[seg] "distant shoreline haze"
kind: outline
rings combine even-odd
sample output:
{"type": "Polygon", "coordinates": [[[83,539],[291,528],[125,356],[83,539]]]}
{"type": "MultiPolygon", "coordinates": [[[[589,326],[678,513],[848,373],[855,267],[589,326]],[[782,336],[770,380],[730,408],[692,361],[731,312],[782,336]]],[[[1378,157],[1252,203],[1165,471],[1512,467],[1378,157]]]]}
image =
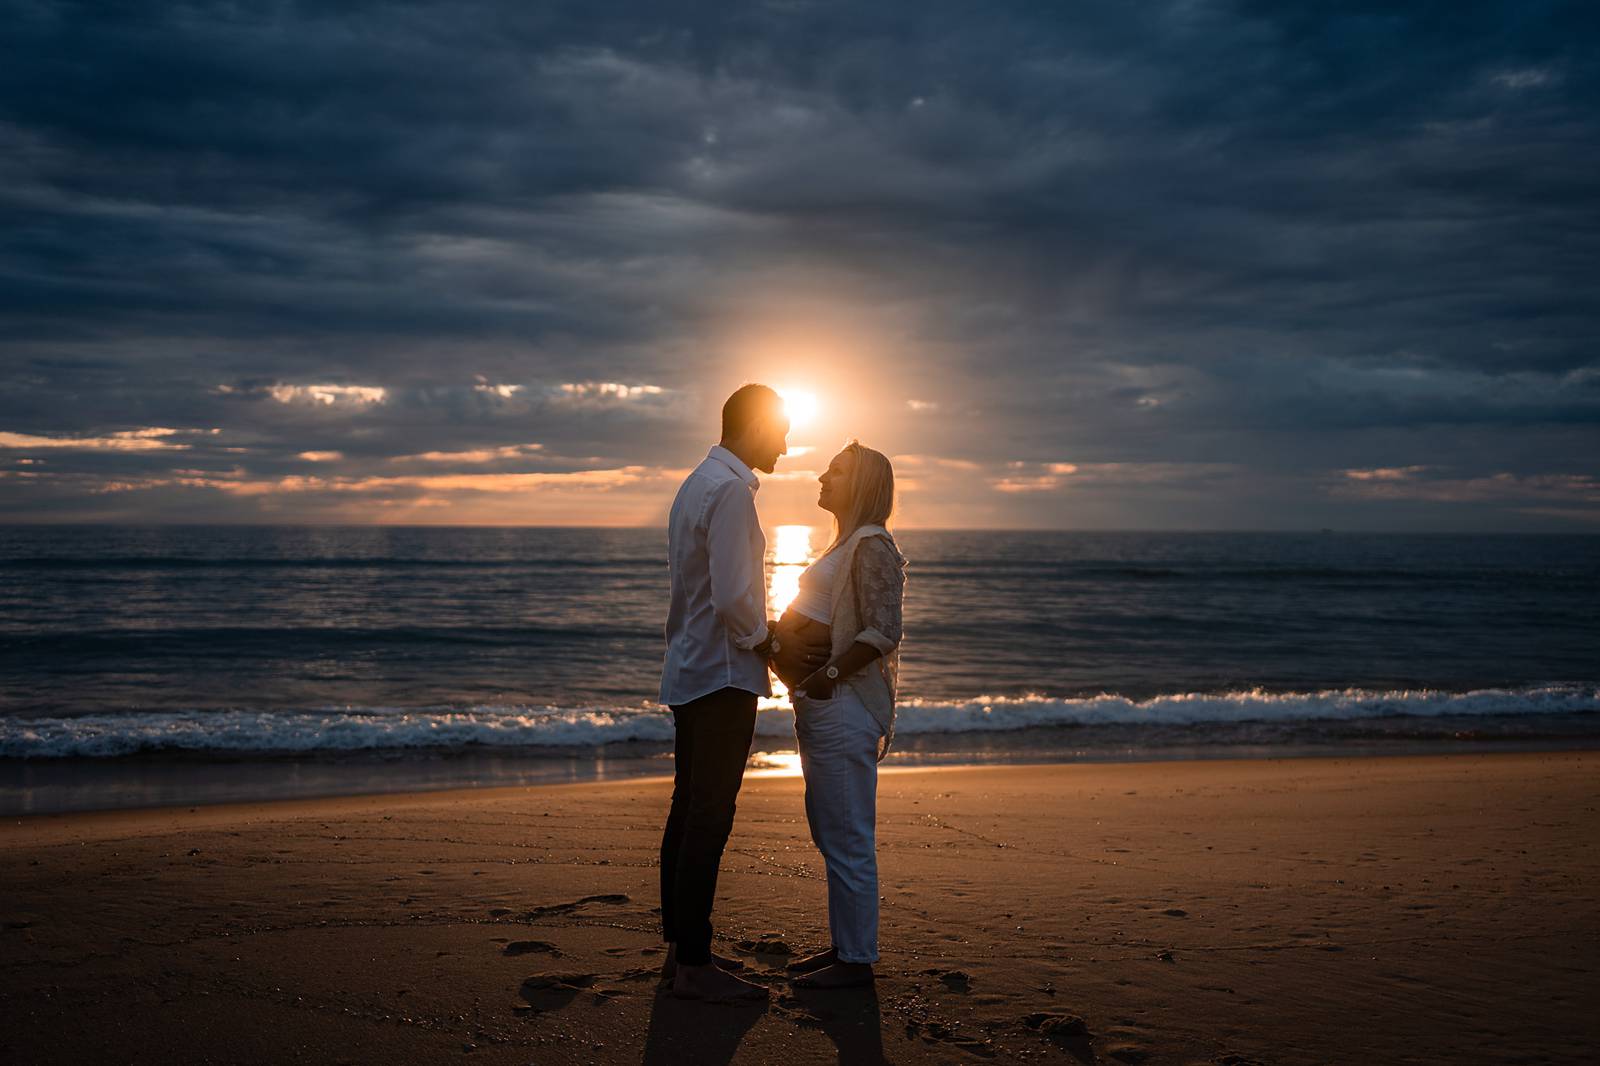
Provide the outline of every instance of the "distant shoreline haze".
{"type": "MultiPolygon", "coordinates": [[[[896,521],[893,529],[935,533],[944,532],[972,533],[1151,534],[1204,535],[1258,534],[1269,535],[1460,536],[1600,537],[1600,526],[1591,529],[1589,523],[1543,529],[1500,527],[1475,528],[1463,526],[1411,529],[1388,526],[1193,527],[1059,526],[924,525],[896,521]]],[[[61,521],[53,519],[32,520],[9,518],[0,522],[0,530],[53,528],[136,529],[336,529],[517,530],[644,530],[666,535],[665,524],[597,524],[590,522],[503,523],[298,521],[268,522],[253,520],[227,521],[166,521],[148,518],[135,521],[119,519],[61,521]]],[[[792,522],[762,525],[768,531],[792,522]]]]}

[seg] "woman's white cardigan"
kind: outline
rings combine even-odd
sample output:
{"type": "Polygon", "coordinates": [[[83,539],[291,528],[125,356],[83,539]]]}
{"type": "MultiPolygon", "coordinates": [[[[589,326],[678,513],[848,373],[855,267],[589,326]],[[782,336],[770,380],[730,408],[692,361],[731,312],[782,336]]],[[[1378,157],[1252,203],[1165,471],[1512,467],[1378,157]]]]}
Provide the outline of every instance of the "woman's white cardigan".
{"type": "Polygon", "coordinates": [[[875,524],[859,527],[837,550],[843,557],[833,577],[831,621],[832,657],[836,659],[857,641],[880,650],[881,656],[853,675],[838,681],[850,687],[884,730],[877,757],[881,760],[892,743],[900,645],[903,636],[902,613],[906,561],[887,530],[875,524]]]}

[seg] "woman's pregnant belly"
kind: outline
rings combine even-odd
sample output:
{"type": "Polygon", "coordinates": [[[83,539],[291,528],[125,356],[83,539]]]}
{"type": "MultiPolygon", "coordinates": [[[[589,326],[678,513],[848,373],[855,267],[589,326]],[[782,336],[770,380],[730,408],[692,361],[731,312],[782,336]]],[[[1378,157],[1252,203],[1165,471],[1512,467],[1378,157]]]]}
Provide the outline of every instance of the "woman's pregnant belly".
{"type": "MultiPolygon", "coordinates": [[[[785,612],[778,622],[779,641],[798,640],[809,643],[819,643],[831,647],[831,628],[827,625],[803,615],[791,609],[785,612]]],[[[805,671],[796,676],[787,676],[782,672],[775,671],[786,687],[793,690],[811,671],[805,671]]]]}

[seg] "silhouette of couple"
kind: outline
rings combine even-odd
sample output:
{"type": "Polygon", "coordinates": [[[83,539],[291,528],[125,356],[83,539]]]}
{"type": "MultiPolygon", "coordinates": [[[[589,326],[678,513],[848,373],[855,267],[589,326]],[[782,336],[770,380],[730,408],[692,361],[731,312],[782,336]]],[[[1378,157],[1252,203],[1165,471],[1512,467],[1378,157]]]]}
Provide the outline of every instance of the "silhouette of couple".
{"type": "Polygon", "coordinates": [[[671,708],[675,729],[675,782],[661,849],[662,926],[669,948],[662,976],[677,997],[728,1002],[763,1000],[768,990],[737,975],[743,964],[713,952],[711,915],[720,861],[731,830],[760,697],[771,695],[769,668],[792,694],[808,824],[827,867],[829,948],[789,966],[795,986],[832,989],[870,986],[878,953],[878,886],[875,840],[876,768],[892,741],[906,562],[887,528],[894,500],[893,470],[887,457],[852,440],[819,477],[818,505],[834,517],[834,535],[828,549],[801,575],[797,597],[779,620],[768,619],[764,576],[765,541],[754,506],[759,472],[771,473],[784,453],[790,425],[781,397],[767,385],[748,384],[734,392],[723,407],[721,440],[684,480],[668,518],[671,591],[660,699],[671,708]]]}

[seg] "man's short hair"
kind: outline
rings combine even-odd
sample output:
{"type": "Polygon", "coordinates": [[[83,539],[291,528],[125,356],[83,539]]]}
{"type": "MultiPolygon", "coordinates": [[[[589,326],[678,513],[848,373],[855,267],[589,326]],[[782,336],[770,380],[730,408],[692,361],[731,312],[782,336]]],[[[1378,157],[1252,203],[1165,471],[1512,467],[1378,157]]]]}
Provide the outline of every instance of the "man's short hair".
{"type": "Polygon", "coordinates": [[[781,416],[784,411],[783,401],[776,391],[764,384],[751,383],[742,386],[729,396],[722,409],[722,440],[737,440],[760,418],[776,414],[781,416]]]}

